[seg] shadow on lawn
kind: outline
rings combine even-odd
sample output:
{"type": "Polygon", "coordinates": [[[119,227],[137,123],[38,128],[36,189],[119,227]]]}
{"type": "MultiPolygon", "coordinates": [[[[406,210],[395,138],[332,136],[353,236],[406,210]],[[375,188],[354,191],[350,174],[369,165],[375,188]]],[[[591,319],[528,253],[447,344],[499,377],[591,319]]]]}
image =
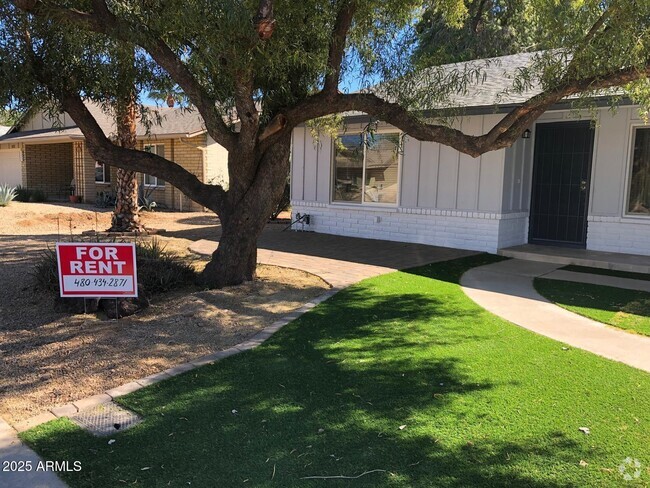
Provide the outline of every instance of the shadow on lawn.
{"type": "Polygon", "coordinates": [[[556,303],[566,306],[589,308],[615,313],[621,312],[642,317],[650,317],[650,293],[643,291],[611,287],[605,285],[578,283],[566,281],[536,278],[534,282],[535,289],[543,296],[556,303]]]}
{"type": "MultiPolygon", "coordinates": [[[[60,420],[55,427],[42,426],[25,437],[50,459],[82,461],[83,471],[64,475],[71,486],[120,486],[125,483],[152,486],[230,487],[246,482],[251,486],[320,486],[337,481],[305,480],[304,476],[355,476],[370,470],[383,470],[356,479],[353,486],[523,486],[535,488],[569,486],[573,484],[541,478],[534,466],[574,462],[576,444],[561,434],[509,443],[497,438],[474,438],[472,433],[449,429],[449,406],[480,399],[481,393],[502,385],[477,380],[456,357],[439,357],[430,350],[434,341],[427,318],[456,314],[459,310],[446,309],[446,301],[424,294],[367,296],[369,289],[362,286],[347,290],[296,321],[262,347],[131,394],[119,402],[147,417],[142,425],[115,436],[116,443],[109,445],[106,439],[96,439],[60,420]]],[[[455,335],[453,341],[482,341],[482,335],[455,335]]],[[[495,422],[486,416],[480,422],[495,422]]]]}

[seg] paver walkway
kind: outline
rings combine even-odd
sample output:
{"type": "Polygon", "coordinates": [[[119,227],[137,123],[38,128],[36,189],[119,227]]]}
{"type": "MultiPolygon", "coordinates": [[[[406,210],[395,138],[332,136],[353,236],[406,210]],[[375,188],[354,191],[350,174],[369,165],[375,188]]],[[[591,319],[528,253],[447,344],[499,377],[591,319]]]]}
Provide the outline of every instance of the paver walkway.
{"type": "Polygon", "coordinates": [[[481,307],[513,323],[540,334],[565,343],[626,364],[650,372],[650,337],[636,335],[614,329],[600,323],[570,312],[550,302],[536,292],[533,286],[533,278],[553,272],[561,265],[513,259],[472,269],[463,275],[461,282],[464,292],[481,307]]]}
{"type": "MultiPolygon", "coordinates": [[[[267,226],[259,241],[258,262],[303,270],[320,276],[335,288],[343,288],[363,279],[394,271],[476,254],[475,252],[417,244],[356,238],[306,232],[282,231],[280,226],[267,226]]],[[[213,254],[219,242],[210,240],[198,240],[189,247],[191,251],[204,256],[213,254]]]]}

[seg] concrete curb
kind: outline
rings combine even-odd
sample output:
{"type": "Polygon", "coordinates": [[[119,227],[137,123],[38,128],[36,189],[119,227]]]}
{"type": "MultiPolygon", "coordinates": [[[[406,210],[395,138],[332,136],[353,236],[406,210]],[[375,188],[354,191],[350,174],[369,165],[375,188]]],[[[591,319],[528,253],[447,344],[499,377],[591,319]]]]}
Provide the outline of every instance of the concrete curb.
{"type": "Polygon", "coordinates": [[[175,366],[164,371],[141,378],[116,387],[99,394],[88,397],[60,406],[51,408],[46,412],[29,418],[18,423],[13,427],[0,417],[0,441],[5,433],[10,431],[12,436],[52,420],[73,415],[80,411],[110,402],[114,399],[136,391],[140,389],[203,366],[217,362],[227,357],[256,348],[288,324],[339,292],[342,288],[332,288],[258,332],[247,340],[229,348],[175,366]]]}

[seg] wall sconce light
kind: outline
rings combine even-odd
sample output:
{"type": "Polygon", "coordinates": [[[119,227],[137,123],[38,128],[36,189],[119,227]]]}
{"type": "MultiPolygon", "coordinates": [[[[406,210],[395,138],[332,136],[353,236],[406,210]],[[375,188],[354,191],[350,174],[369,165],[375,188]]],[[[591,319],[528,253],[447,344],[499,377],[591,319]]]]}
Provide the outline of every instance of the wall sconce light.
{"type": "Polygon", "coordinates": [[[522,137],[524,139],[530,139],[531,135],[531,130],[529,129],[527,129],[523,132],[522,137]]]}

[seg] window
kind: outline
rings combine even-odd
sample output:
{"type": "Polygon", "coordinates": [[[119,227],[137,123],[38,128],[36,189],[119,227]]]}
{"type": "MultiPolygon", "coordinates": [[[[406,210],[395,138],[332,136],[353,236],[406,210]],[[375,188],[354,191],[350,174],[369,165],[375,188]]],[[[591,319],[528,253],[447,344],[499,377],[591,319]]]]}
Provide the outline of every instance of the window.
{"type": "Polygon", "coordinates": [[[110,166],[96,161],[95,164],[95,183],[110,183],[110,166]]]}
{"type": "MultiPolygon", "coordinates": [[[[153,187],[165,187],[165,181],[152,175],[144,174],[143,177],[144,186],[153,187]]],[[[157,144],[155,145],[148,145],[144,147],[144,151],[150,152],[162,157],[165,157],[165,151],[164,144],[157,144]]]]}
{"type": "Polygon", "coordinates": [[[650,129],[646,128],[637,128],[634,134],[634,138],[632,162],[627,212],[630,214],[650,215],[650,129]]]}
{"type": "Polygon", "coordinates": [[[399,164],[400,133],[380,133],[378,134],[348,134],[338,137],[335,147],[334,166],[334,185],[333,200],[338,202],[361,203],[376,203],[397,204],[399,164]]]}

